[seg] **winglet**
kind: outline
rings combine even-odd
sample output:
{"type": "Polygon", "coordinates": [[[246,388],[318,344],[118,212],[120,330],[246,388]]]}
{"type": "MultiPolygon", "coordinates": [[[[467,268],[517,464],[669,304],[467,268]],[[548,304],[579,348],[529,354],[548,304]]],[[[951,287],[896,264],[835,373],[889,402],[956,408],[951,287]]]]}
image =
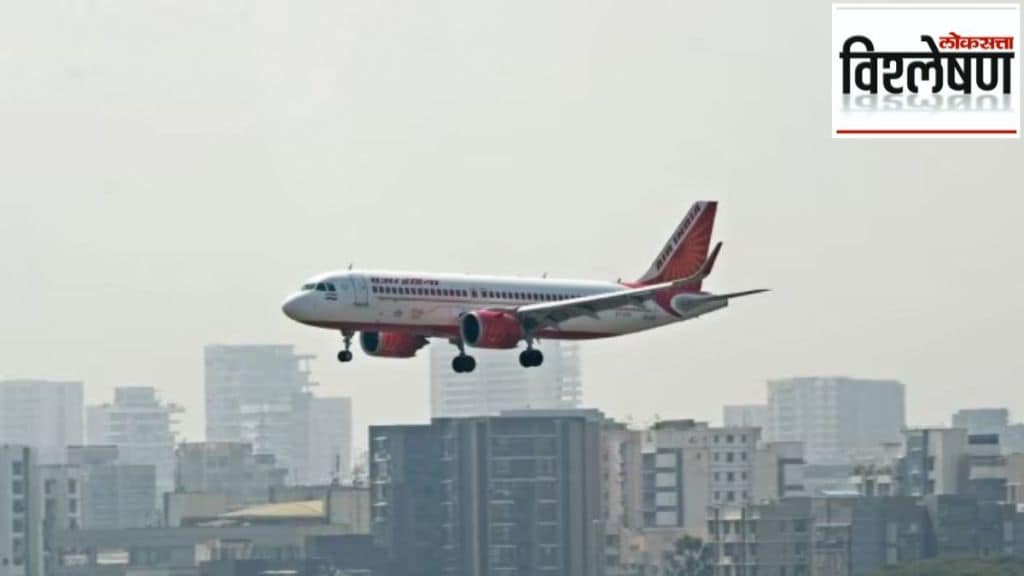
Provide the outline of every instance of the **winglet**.
{"type": "Polygon", "coordinates": [[[722,246],[722,242],[718,242],[711,251],[707,258],[703,262],[695,273],[686,277],[671,281],[671,285],[677,287],[690,286],[696,284],[699,288],[699,283],[711,273],[722,246]]]}
{"type": "Polygon", "coordinates": [[[722,246],[722,242],[717,242],[708,257],[702,265],[698,273],[703,273],[703,277],[707,277],[712,271],[722,246]]]}

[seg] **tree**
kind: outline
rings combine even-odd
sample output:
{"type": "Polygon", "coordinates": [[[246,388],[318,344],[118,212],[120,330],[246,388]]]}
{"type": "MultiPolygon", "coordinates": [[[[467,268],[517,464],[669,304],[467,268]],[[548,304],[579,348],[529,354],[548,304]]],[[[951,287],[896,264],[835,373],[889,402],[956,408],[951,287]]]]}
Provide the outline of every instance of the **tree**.
{"type": "Polygon", "coordinates": [[[666,576],[711,576],[713,569],[712,549],[699,538],[688,535],[684,535],[675,542],[673,550],[665,552],[663,566],[666,576]]]}

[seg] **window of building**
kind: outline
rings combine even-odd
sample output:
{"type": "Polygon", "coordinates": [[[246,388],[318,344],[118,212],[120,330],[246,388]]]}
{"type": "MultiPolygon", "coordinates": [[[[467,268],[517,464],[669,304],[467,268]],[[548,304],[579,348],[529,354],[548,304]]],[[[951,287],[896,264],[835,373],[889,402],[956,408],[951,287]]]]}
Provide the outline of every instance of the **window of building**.
{"type": "Polygon", "coordinates": [[[734,453],[732,452],[727,452],[726,455],[726,461],[730,463],[734,461],[734,453]]]}
{"type": "Polygon", "coordinates": [[[24,468],[23,462],[19,460],[16,460],[12,462],[11,468],[13,476],[22,476],[24,468]]]}

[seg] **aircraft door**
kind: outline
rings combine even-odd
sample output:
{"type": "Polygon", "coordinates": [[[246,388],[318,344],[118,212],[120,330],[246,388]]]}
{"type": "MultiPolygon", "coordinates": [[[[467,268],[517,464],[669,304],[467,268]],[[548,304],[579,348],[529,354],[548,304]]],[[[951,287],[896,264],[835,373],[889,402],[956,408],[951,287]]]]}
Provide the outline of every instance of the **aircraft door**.
{"type": "Polygon", "coordinates": [[[368,305],[368,293],[369,291],[366,277],[360,274],[352,274],[351,277],[354,287],[354,304],[364,306],[368,305]]]}

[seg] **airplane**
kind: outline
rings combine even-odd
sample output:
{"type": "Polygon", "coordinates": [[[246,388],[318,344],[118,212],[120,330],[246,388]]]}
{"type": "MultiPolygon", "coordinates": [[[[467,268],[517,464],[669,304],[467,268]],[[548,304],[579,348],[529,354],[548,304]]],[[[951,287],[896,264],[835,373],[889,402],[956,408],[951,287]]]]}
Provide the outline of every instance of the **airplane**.
{"type": "Polygon", "coordinates": [[[704,201],[694,203],[645,272],[636,282],[614,282],[372,270],[348,270],[329,272],[309,279],[282,304],[284,314],[299,323],[342,332],[344,347],[336,356],[341,363],[353,359],[350,349],[353,336],[359,331],[361,349],[370,357],[411,358],[433,338],[449,340],[458,350],[451,367],[457,373],[472,372],[477,364],[466,348],[513,349],[526,342],[518,360],[523,368],[541,366],[544,356],[533,344],[542,339],[586,340],[624,335],[692,319],[726,307],[731,299],[768,291],[764,288],[716,295],[702,291],[702,282],[711,272],[721,248],[720,241],[709,251],[718,202],[704,201]]]}

